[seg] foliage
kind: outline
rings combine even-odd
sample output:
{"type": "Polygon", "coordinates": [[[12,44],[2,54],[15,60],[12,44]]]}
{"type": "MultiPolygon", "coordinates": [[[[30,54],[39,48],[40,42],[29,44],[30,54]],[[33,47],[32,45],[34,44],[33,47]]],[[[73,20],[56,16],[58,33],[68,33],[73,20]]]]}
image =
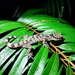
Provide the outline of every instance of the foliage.
{"type": "Polygon", "coordinates": [[[66,13],[70,15],[68,15],[70,18],[71,20],[72,15],[71,17],[72,11],[71,1],[69,0],[48,0],[44,3],[42,8],[45,9],[45,13],[48,14],[52,14],[52,16],[56,16],[60,18],[62,18],[64,14],[65,13],[68,12],[66,13]],[[66,12],[64,12],[64,11],[65,11],[66,12]],[[56,13],[57,13],[57,14],[56,15],[56,13]]]}
{"type": "MultiPolygon", "coordinates": [[[[38,8],[41,9],[43,9],[43,11],[39,12],[39,13],[51,15],[55,17],[64,18],[64,19],[68,20],[68,19],[71,20],[72,20],[72,19],[73,15],[72,17],[73,13],[74,10],[71,10],[75,8],[74,7],[75,0],[70,1],[72,0],[50,0],[42,1],[42,4],[41,1],[36,0],[34,1],[35,0],[31,1],[32,6],[33,5],[32,9],[38,8]],[[36,5],[36,3],[37,3],[37,4],[36,5]],[[73,5],[72,6],[72,4],[73,4],[73,5]],[[39,7],[39,6],[40,6],[41,7],[39,7]],[[66,15],[65,16],[65,14],[66,14],[66,15]],[[67,19],[66,19],[66,18],[67,18],[67,19]]],[[[12,16],[13,19],[14,17],[19,18],[22,14],[23,13],[27,11],[28,10],[29,10],[25,4],[20,5],[22,4],[18,5],[12,16]],[[21,8],[22,8],[22,9],[21,10],[21,8]],[[26,11],[26,9],[27,9],[27,10],[26,11]]],[[[29,12],[27,13],[29,13],[33,12],[31,11],[29,12]]],[[[28,2],[28,6],[29,8],[29,4],[28,2]]],[[[23,2],[23,1],[22,0],[22,2],[23,2]]],[[[34,11],[35,10],[33,10],[33,11],[34,11]]]]}
{"type": "MultiPolygon", "coordinates": [[[[37,33],[34,31],[41,32],[43,34],[60,33],[65,37],[65,41],[64,42],[60,44],[56,44],[59,49],[61,49],[61,52],[65,54],[66,52],[66,54],[71,53],[68,57],[70,61],[74,61],[75,59],[73,59],[75,56],[74,52],[75,52],[74,48],[75,42],[74,38],[75,38],[74,34],[75,30],[75,28],[72,27],[69,23],[64,20],[57,18],[52,17],[52,16],[36,14],[39,10],[38,11],[31,9],[34,10],[30,13],[32,14],[27,14],[28,12],[23,14],[16,22],[3,20],[1,21],[0,22],[0,34],[2,37],[0,39],[0,50],[1,48],[0,57],[0,65],[1,69],[0,71],[0,75],[3,75],[7,73],[7,75],[20,75],[25,74],[30,75],[34,74],[32,75],[59,75],[61,74],[64,67],[63,65],[62,67],[63,62],[62,64],[59,58],[60,58],[60,57],[57,52],[52,53],[50,50],[51,49],[46,48],[41,44],[43,43],[39,43],[32,45],[33,50],[32,48],[32,50],[34,59],[29,59],[27,55],[26,57],[25,55],[27,51],[27,49],[23,48],[15,49],[11,49],[6,46],[5,41],[4,41],[7,37],[12,36],[14,35],[18,37],[18,39],[23,40],[22,36],[26,35],[26,34],[30,36],[34,34],[35,33],[37,33]]],[[[73,74],[73,72],[71,68],[75,69],[74,68],[74,66],[72,66],[68,65],[70,66],[65,69],[66,73],[66,75],[68,75],[70,71],[72,73],[69,75],[73,74]]],[[[12,43],[16,43],[18,42],[17,39],[11,39],[13,40],[12,43]]],[[[31,11],[30,9],[29,13],[31,11]]],[[[65,58],[64,60],[66,60],[65,58]]]]}
{"type": "MultiPolygon", "coordinates": [[[[0,21],[0,54],[0,75],[23,75],[21,74],[26,75],[24,74],[31,75],[50,75],[60,75],[64,72],[63,71],[67,72],[63,75],[72,75],[74,74],[73,70],[75,70],[75,65],[71,62],[74,62],[75,60],[75,40],[74,31],[75,33],[75,28],[71,26],[68,22],[60,18],[64,18],[63,17],[65,12],[70,18],[71,20],[72,16],[72,8],[70,2],[72,1],[68,0],[50,0],[46,0],[44,4],[42,5],[41,5],[40,9],[31,9],[23,13],[24,9],[24,7],[21,11],[19,5],[18,7],[12,16],[12,17],[16,17],[18,18],[16,22],[4,20],[0,21]],[[22,37],[27,34],[27,35],[31,36],[36,33],[48,34],[55,33],[61,33],[64,37],[65,38],[64,42],[60,43],[52,43],[54,44],[58,47],[60,52],[56,51],[53,54],[51,48],[45,48],[42,43],[39,42],[39,43],[32,45],[33,59],[27,57],[29,56],[25,56],[26,52],[27,54],[27,49],[25,48],[11,49],[7,47],[4,40],[8,37],[11,36],[17,36],[18,39],[22,40],[24,39],[20,37],[22,37]],[[61,53],[65,55],[70,61],[70,62],[65,58],[60,59],[64,56],[62,56],[61,53]],[[51,17],[54,16],[59,17],[59,18],[51,17]],[[67,14],[66,12],[67,10],[67,14]],[[62,62],[63,60],[63,64],[62,62]],[[46,15],[47,14],[49,15],[46,15]],[[51,15],[53,16],[50,16],[51,15]],[[69,67],[66,67],[67,66],[69,67]]],[[[11,42],[14,43],[18,43],[18,40],[16,39],[12,39],[11,42]]],[[[55,50],[55,47],[54,48],[55,50]]]]}

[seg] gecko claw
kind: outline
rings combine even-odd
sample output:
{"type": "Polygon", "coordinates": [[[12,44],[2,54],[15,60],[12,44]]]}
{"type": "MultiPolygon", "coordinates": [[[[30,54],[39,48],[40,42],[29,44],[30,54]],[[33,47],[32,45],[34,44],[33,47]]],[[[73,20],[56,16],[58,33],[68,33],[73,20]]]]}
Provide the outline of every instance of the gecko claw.
{"type": "Polygon", "coordinates": [[[29,53],[28,53],[24,56],[28,56],[30,58],[35,59],[33,57],[33,53],[31,52],[29,53]]]}

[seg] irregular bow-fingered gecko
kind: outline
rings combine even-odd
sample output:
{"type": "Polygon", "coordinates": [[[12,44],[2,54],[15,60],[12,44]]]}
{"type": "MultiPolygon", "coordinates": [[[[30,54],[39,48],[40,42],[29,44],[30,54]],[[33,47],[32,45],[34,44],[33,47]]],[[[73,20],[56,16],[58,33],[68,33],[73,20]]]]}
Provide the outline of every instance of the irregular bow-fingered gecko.
{"type": "Polygon", "coordinates": [[[55,41],[63,41],[64,39],[64,38],[61,34],[57,33],[49,34],[43,34],[39,33],[41,34],[36,34],[32,36],[25,35],[23,38],[24,38],[24,40],[19,42],[15,44],[9,42],[10,39],[12,38],[16,38],[16,36],[9,36],[5,41],[7,46],[11,48],[15,48],[22,47],[28,48],[28,52],[27,55],[29,55],[31,57],[32,56],[31,51],[31,47],[32,49],[31,45],[38,42],[42,42],[44,46],[48,47],[48,43],[46,42],[55,41]]]}

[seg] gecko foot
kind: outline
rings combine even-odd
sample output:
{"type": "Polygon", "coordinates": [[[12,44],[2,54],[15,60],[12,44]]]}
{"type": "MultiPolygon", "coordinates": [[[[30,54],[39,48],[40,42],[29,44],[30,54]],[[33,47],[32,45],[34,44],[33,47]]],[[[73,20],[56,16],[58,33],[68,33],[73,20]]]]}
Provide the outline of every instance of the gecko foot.
{"type": "Polygon", "coordinates": [[[33,53],[31,52],[28,53],[24,56],[28,56],[30,58],[35,59],[33,57],[33,53]]]}

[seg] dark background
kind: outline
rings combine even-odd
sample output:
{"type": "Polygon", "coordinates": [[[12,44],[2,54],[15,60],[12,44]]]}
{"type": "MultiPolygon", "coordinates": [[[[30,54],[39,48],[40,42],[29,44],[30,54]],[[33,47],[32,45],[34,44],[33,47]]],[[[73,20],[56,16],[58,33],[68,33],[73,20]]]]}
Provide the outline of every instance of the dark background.
{"type": "MultiPolygon", "coordinates": [[[[21,15],[22,13],[23,15],[23,12],[27,11],[27,10],[35,8],[36,9],[38,9],[42,7],[43,5],[44,7],[45,2],[47,2],[47,0],[45,1],[43,0],[9,0],[11,1],[7,0],[4,0],[0,1],[0,20],[13,20],[14,21],[18,19],[21,15]]],[[[71,1],[71,10],[72,8],[71,15],[71,19],[68,12],[68,8],[66,2],[66,0],[65,1],[65,9],[64,10],[62,19],[64,19],[71,23],[75,28],[75,19],[74,21],[75,17],[75,0],[71,0],[70,3],[71,1]]],[[[54,16],[57,17],[57,16],[58,15],[54,16]]],[[[53,14],[48,14],[51,15],[53,14]]],[[[50,0],[48,0],[48,1],[49,1],[50,0]]]]}
{"type": "MultiPolygon", "coordinates": [[[[44,3],[44,1],[43,0],[39,1],[41,0],[9,0],[11,1],[7,0],[3,0],[1,1],[0,2],[0,19],[11,19],[16,17],[15,12],[17,11],[15,10],[19,10],[17,12],[20,12],[21,10],[22,13],[28,10],[29,9],[35,8],[39,8],[43,5],[40,5],[44,3]]],[[[18,14],[19,13],[17,13],[17,14],[18,14]]]]}

